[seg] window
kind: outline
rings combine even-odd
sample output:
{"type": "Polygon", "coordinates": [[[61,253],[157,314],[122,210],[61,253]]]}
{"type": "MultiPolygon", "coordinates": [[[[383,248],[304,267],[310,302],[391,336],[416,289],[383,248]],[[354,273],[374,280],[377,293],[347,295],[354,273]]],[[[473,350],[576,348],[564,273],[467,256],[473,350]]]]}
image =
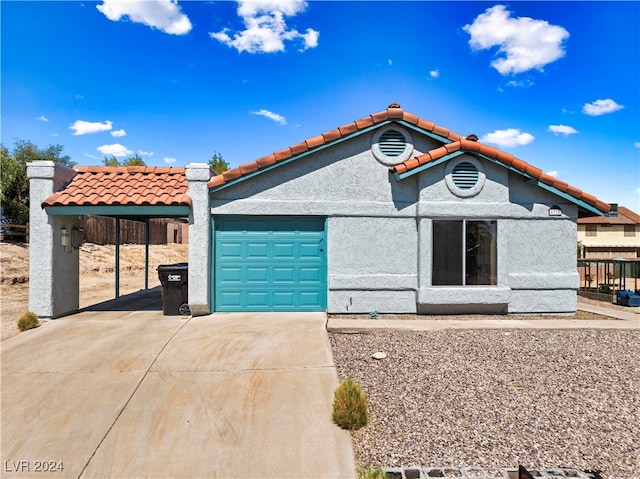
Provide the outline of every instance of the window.
{"type": "Polygon", "coordinates": [[[627,237],[634,237],[636,234],[636,226],[634,225],[624,225],[624,236],[627,237]]]}
{"type": "Polygon", "coordinates": [[[597,236],[597,225],[595,224],[586,224],[586,236],[597,236]]]}
{"type": "Polygon", "coordinates": [[[432,282],[433,286],[450,285],[497,285],[497,221],[448,220],[442,221],[433,221],[433,259],[432,282]]]}

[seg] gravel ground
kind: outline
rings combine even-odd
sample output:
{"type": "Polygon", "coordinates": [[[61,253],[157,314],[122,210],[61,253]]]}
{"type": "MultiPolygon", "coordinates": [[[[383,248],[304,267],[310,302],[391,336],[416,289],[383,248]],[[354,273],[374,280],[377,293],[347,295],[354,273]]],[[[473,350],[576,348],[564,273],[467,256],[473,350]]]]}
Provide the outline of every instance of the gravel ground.
{"type": "Polygon", "coordinates": [[[330,333],[334,357],[340,379],[349,377],[359,382],[369,397],[370,420],[368,425],[352,434],[357,466],[399,467],[403,466],[503,468],[521,465],[542,469],[558,467],[602,471],[602,477],[626,479],[640,476],[640,367],[640,330],[448,330],[429,332],[386,331],[350,334],[330,333]],[[370,356],[379,350],[388,354],[387,359],[375,360],[370,356]]]}

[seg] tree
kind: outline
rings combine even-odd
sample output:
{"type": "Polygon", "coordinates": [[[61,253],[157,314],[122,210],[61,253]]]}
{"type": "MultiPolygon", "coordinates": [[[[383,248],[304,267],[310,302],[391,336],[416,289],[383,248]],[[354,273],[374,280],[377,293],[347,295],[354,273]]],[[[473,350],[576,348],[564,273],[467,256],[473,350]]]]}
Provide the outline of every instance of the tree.
{"type": "Polygon", "coordinates": [[[19,140],[14,143],[14,148],[11,152],[2,145],[0,149],[0,176],[1,190],[0,194],[1,208],[3,220],[16,224],[27,224],[29,215],[29,181],[27,175],[27,163],[38,160],[45,160],[71,167],[75,165],[68,155],[62,155],[63,145],[50,145],[42,150],[29,141],[19,140]]]}
{"type": "Polygon", "coordinates": [[[137,154],[134,156],[128,158],[122,162],[113,155],[109,158],[105,157],[102,162],[104,166],[114,167],[118,167],[123,166],[123,167],[132,166],[146,166],[145,160],[137,154]]]}
{"type": "Polygon", "coordinates": [[[217,174],[221,174],[229,169],[229,164],[225,161],[223,159],[222,155],[217,152],[215,152],[212,158],[209,163],[211,167],[217,174]]]}

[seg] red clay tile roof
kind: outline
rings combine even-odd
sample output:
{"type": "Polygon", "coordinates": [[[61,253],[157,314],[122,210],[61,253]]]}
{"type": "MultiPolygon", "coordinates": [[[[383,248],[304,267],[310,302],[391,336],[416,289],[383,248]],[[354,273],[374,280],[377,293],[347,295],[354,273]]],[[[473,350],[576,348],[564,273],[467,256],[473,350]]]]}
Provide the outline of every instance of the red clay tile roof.
{"type": "Polygon", "coordinates": [[[185,168],[135,166],[136,167],[106,167],[91,166],[73,168],[78,172],[65,188],[49,197],[43,202],[42,206],[90,206],[107,205],[111,206],[172,205],[180,206],[191,205],[191,201],[187,194],[188,184],[185,174],[185,168]]]}
{"type": "Polygon", "coordinates": [[[601,216],[587,217],[577,219],[579,224],[640,224],[640,215],[625,207],[620,206],[618,209],[618,217],[601,216]]]}
{"type": "Polygon", "coordinates": [[[249,174],[271,166],[305,152],[333,142],[362,130],[389,120],[403,121],[440,137],[445,144],[431,151],[390,168],[393,173],[402,173],[442,157],[455,151],[463,150],[483,154],[532,177],[594,207],[604,213],[609,211],[609,204],[602,201],[549,175],[510,154],[478,142],[476,135],[470,135],[466,138],[445,128],[423,119],[414,114],[404,111],[400,105],[394,103],[384,110],[286,148],[213,177],[208,183],[209,188],[216,188],[249,174]]]}

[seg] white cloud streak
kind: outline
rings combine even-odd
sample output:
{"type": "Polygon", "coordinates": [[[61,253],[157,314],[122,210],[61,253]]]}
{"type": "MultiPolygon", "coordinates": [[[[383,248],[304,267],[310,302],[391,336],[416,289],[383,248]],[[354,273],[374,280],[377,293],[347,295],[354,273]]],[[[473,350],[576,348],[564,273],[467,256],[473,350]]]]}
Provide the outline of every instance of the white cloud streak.
{"type": "Polygon", "coordinates": [[[134,152],[133,151],[118,143],[114,144],[103,145],[98,147],[97,146],[96,150],[105,155],[110,156],[112,155],[116,157],[122,157],[130,155],[134,152]]]}
{"type": "Polygon", "coordinates": [[[562,44],[569,36],[569,32],[561,26],[552,25],[543,20],[537,20],[527,17],[511,17],[511,12],[503,5],[495,5],[474,19],[473,23],[464,26],[463,30],[470,34],[469,44],[473,50],[483,50],[498,46],[498,58],[490,63],[502,75],[521,73],[533,69],[542,70],[544,66],[561,58],[566,54],[562,44]]]}
{"type": "Polygon", "coordinates": [[[430,77],[433,78],[439,78],[440,74],[440,71],[436,69],[437,70],[431,70],[429,73],[430,77]]]}
{"type": "Polygon", "coordinates": [[[559,175],[558,171],[554,170],[550,171],[545,173],[552,177],[557,178],[559,175]]]}
{"type": "Polygon", "coordinates": [[[577,134],[578,132],[574,127],[568,126],[560,124],[561,125],[549,125],[548,130],[548,131],[553,133],[556,135],[561,135],[568,136],[572,134],[577,134]]]}
{"type": "Polygon", "coordinates": [[[49,120],[48,118],[43,115],[40,116],[35,119],[42,122],[48,122],[49,120]]]}
{"type": "Polygon", "coordinates": [[[131,22],[143,24],[168,34],[179,35],[187,34],[192,28],[190,20],[181,10],[177,3],[177,0],[103,0],[103,3],[95,7],[110,20],[114,21],[118,21],[127,16],[131,22]]]}
{"type": "Polygon", "coordinates": [[[493,144],[503,147],[514,147],[526,145],[532,142],[535,137],[529,133],[522,132],[518,129],[512,128],[502,130],[497,130],[491,133],[485,134],[481,139],[482,142],[493,144]]]}
{"type": "Polygon", "coordinates": [[[175,158],[169,157],[165,157],[164,160],[165,164],[172,165],[170,164],[174,164],[177,160],[175,158]]]}
{"type": "Polygon", "coordinates": [[[291,29],[286,25],[285,17],[292,17],[304,11],[308,4],[303,0],[239,0],[237,13],[242,19],[245,27],[243,31],[230,34],[230,29],[225,29],[219,32],[209,32],[210,37],[240,52],[257,53],[272,53],[285,51],[285,41],[292,41],[297,40],[302,42],[301,51],[318,46],[319,31],[308,28],[303,34],[295,29],[291,29]]]}
{"type": "Polygon", "coordinates": [[[635,148],[640,148],[640,142],[635,142],[634,145],[635,148]]]}
{"type": "Polygon", "coordinates": [[[123,137],[126,135],[126,131],[123,129],[119,129],[121,130],[114,130],[109,133],[114,137],[123,137]]]}
{"type": "Polygon", "coordinates": [[[624,106],[617,104],[614,100],[610,99],[599,99],[591,103],[588,103],[583,106],[582,112],[587,115],[592,116],[598,116],[614,112],[620,110],[624,108],[624,106]]]}
{"type": "Polygon", "coordinates": [[[73,135],[77,136],[87,134],[92,134],[104,131],[108,131],[112,129],[112,121],[96,122],[89,122],[80,120],[76,120],[69,128],[69,129],[73,130],[73,135]]]}
{"type": "Polygon", "coordinates": [[[142,156],[153,156],[154,154],[154,152],[150,151],[138,150],[138,154],[142,156]]]}
{"type": "Polygon", "coordinates": [[[286,120],[283,116],[265,109],[261,109],[261,110],[249,112],[253,115],[262,116],[263,116],[272,120],[282,125],[286,125],[287,124],[286,120]]]}

